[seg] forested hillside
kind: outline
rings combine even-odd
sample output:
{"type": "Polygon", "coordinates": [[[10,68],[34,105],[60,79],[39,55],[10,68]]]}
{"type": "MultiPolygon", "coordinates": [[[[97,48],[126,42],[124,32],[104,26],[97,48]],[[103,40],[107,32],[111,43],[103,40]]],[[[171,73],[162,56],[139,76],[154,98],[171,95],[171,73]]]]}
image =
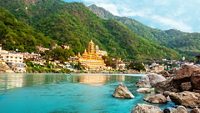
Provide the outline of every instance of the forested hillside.
{"type": "Polygon", "coordinates": [[[90,7],[89,5],[90,10],[92,11],[100,17],[104,19],[113,19],[124,24],[125,25],[132,31],[138,35],[143,37],[149,40],[151,40],[162,45],[173,49],[176,50],[182,54],[184,54],[192,56],[196,54],[200,53],[200,33],[187,33],[176,30],[172,30],[174,29],[164,31],[162,30],[152,28],[145,25],[133,19],[125,17],[120,17],[112,15],[111,13],[102,8],[95,5],[91,5],[90,7]]]}
{"type": "Polygon", "coordinates": [[[35,32],[34,28],[31,27],[24,23],[25,22],[20,21],[17,19],[5,9],[0,8],[0,39],[1,43],[5,49],[11,50],[15,50],[17,49],[20,51],[25,51],[32,52],[36,50],[35,47],[39,45],[41,46],[48,47],[50,46],[51,40],[51,39],[45,36],[41,33],[39,32],[35,32]]]}
{"type": "MultiPolygon", "coordinates": [[[[171,49],[169,49],[154,42],[143,38],[143,37],[139,36],[133,32],[129,29],[123,24],[115,20],[111,19],[107,20],[100,18],[81,3],[67,3],[63,1],[59,0],[8,0],[10,1],[4,0],[0,0],[0,6],[8,10],[19,20],[24,22],[35,29],[38,33],[42,32],[45,36],[44,36],[46,40],[53,40],[60,44],[68,44],[72,49],[74,53],[83,52],[86,47],[88,42],[92,39],[95,43],[99,45],[101,49],[108,51],[109,55],[119,57],[130,59],[152,59],[171,58],[175,58],[179,57],[178,53],[171,49]]],[[[14,40],[18,40],[17,38],[14,40]]],[[[29,46],[32,47],[32,45],[29,46]]]]}

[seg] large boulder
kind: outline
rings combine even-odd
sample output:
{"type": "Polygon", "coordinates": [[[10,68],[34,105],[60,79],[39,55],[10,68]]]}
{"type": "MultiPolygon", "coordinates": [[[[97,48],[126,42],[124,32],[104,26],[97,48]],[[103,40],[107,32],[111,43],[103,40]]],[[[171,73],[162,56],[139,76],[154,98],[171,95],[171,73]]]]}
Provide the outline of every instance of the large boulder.
{"type": "Polygon", "coordinates": [[[179,93],[172,92],[168,93],[168,94],[170,98],[174,103],[178,105],[182,105],[186,107],[194,108],[196,107],[200,107],[200,94],[198,93],[186,91],[179,93]]]}
{"type": "Polygon", "coordinates": [[[196,71],[200,70],[200,67],[196,65],[183,65],[180,69],[175,72],[176,77],[175,75],[174,80],[178,80],[191,77],[192,74],[196,71]]]}
{"type": "Polygon", "coordinates": [[[152,86],[153,86],[158,83],[161,82],[165,81],[167,79],[161,75],[153,73],[147,75],[149,79],[151,87],[152,86]]]}
{"type": "Polygon", "coordinates": [[[150,103],[157,104],[162,104],[167,102],[167,99],[164,95],[160,94],[155,94],[157,95],[146,96],[148,97],[144,98],[144,100],[150,103]]]}
{"type": "Polygon", "coordinates": [[[161,109],[159,107],[151,105],[143,104],[139,104],[134,108],[136,109],[133,109],[131,113],[162,113],[161,109]]]}
{"type": "Polygon", "coordinates": [[[180,85],[176,82],[174,82],[173,78],[168,78],[168,79],[162,82],[160,82],[155,85],[154,85],[156,92],[161,93],[165,91],[177,92],[180,91],[180,87],[179,89],[180,85]]]}
{"type": "Polygon", "coordinates": [[[173,77],[167,79],[166,81],[158,83],[155,86],[154,84],[156,91],[160,92],[165,91],[179,92],[186,91],[191,91],[200,92],[200,84],[199,86],[200,80],[200,67],[197,65],[183,65],[180,69],[175,71],[173,77]]]}
{"type": "Polygon", "coordinates": [[[151,87],[150,83],[149,78],[147,75],[143,75],[145,76],[142,76],[140,80],[138,81],[136,85],[140,88],[150,88],[151,87]]]}
{"type": "Polygon", "coordinates": [[[161,75],[153,73],[151,73],[146,75],[145,75],[141,78],[137,84],[138,87],[149,87],[153,86],[158,83],[161,82],[165,81],[166,80],[165,77],[164,77],[161,75]]]}
{"type": "Polygon", "coordinates": [[[121,84],[119,84],[117,88],[115,90],[113,94],[114,97],[117,98],[131,99],[135,97],[134,96],[128,89],[125,85],[121,84]]]}
{"type": "Polygon", "coordinates": [[[200,71],[196,71],[192,74],[191,78],[191,82],[194,89],[199,90],[200,90],[200,71]]]}

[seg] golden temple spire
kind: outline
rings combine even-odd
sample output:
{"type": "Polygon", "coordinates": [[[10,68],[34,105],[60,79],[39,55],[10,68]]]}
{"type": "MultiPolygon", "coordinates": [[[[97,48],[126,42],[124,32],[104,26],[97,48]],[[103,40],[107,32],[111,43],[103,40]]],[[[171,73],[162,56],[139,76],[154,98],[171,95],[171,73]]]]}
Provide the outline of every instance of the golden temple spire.
{"type": "Polygon", "coordinates": [[[85,54],[87,54],[86,48],[84,51],[85,54]]]}
{"type": "Polygon", "coordinates": [[[81,56],[79,51],[78,54],[79,59],[81,56]]]}
{"type": "Polygon", "coordinates": [[[88,53],[95,53],[95,45],[92,40],[89,42],[88,49],[88,53]]]}

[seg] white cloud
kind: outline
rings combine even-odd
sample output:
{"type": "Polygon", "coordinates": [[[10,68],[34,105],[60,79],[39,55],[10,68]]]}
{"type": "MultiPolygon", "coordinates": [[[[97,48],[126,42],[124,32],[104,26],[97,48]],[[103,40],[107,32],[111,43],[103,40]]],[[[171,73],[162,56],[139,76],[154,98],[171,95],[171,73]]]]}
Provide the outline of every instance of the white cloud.
{"type": "Polygon", "coordinates": [[[165,17],[162,17],[157,15],[153,15],[152,17],[151,15],[151,19],[153,19],[155,21],[159,22],[159,23],[170,27],[174,29],[178,29],[184,31],[191,32],[192,31],[192,27],[191,27],[183,22],[181,21],[177,21],[173,19],[165,17]]]}

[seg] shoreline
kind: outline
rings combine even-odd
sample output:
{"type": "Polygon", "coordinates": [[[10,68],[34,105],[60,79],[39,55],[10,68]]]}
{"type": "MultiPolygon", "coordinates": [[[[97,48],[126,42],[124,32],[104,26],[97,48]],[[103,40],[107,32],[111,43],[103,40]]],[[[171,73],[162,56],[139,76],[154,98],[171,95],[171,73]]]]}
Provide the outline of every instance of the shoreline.
{"type": "Polygon", "coordinates": [[[62,74],[71,75],[78,75],[85,76],[83,75],[92,76],[98,76],[96,75],[109,76],[114,75],[114,76],[118,75],[129,76],[138,76],[139,77],[144,75],[147,73],[130,73],[132,74],[128,73],[0,73],[0,75],[4,75],[5,74],[9,75],[10,74],[14,74],[18,75],[25,74],[29,75],[34,74],[39,75],[46,74],[53,75],[51,74],[58,75],[62,74]]]}

